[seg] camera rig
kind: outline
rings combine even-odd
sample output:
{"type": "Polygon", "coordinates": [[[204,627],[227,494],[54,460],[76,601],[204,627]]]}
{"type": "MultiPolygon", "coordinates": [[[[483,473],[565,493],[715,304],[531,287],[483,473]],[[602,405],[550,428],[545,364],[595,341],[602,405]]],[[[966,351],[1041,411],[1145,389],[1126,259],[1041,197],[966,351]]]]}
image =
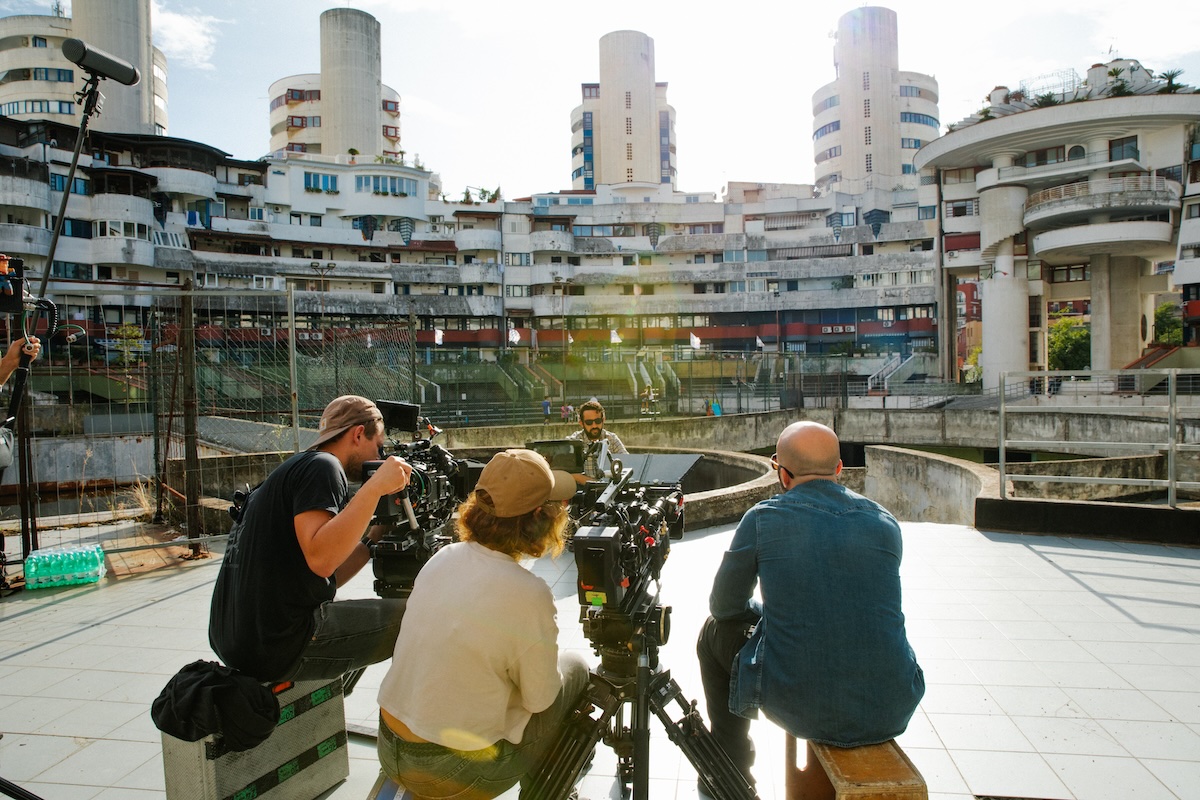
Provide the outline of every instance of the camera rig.
{"type": "Polygon", "coordinates": [[[631,454],[609,459],[603,443],[563,442],[533,442],[526,446],[545,454],[553,467],[568,469],[572,455],[564,445],[571,444],[578,473],[595,458],[604,475],[599,480],[589,480],[572,501],[572,516],[578,524],[571,541],[577,570],[577,588],[582,629],[601,661],[559,740],[554,744],[527,793],[534,800],[558,800],[567,796],[598,742],[603,740],[618,756],[618,776],[624,785],[632,784],[633,800],[647,800],[649,789],[649,721],[652,712],[662,722],[671,741],[684,752],[715,800],[757,800],[756,792],[706,728],[694,702],[687,701],[675,680],[659,664],[659,647],[667,642],[670,631],[670,607],[660,604],[661,572],[669,554],[671,540],[683,538],[684,520],[683,476],[700,457],[672,455],[663,457],[631,454]]]}
{"type": "MultiPolygon", "coordinates": [[[[378,400],[376,404],[381,412],[391,445],[381,455],[401,457],[413,467],[408,486],[404,491],[380,498],[372,523],[390,527],[382,539],[371,546],[372,565],[375,576],[374,591],[382,598],[405,598],[411,593],[416,576],[422,567],[439,549],[455,540],[451,518],[459,504],[470,494],[479,475],[479,467],[472,462],[457,458],[432,440],[443,432],[420,414],[420,406],[396,401],[378,400]],[[409,441],[399,439],[407,433],[409,441]]],[[[362,480],[366,480],[383,464],[382,460],[364,462],[362,480]]]]}

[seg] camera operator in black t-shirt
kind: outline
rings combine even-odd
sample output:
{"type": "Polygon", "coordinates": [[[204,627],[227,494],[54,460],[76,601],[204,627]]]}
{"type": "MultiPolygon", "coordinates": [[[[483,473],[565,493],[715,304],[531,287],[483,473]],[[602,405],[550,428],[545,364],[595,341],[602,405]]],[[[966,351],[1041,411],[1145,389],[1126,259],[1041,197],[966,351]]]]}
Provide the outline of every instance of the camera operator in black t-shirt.
{"type": "Polygon", "coordinates": [[[380,459],[385,442],[382,415],[372,400],[347,394],[332,401],[322,413],[317,441],[276,468],[250,495],[230,536],[212,598],[209,631],[210,646],[227,665],[263,681],[330,679],[391,657],[405,607],[404,599],[333,600],[336,590],[369,561],[368,539],[375,542],[385,531],[374,527],[364,536],[380,497],[406,489],[411,473],[410,465],[398,457],[387,458],[351,499],[346,474],[358,475],[365,461],[380,459]]]}

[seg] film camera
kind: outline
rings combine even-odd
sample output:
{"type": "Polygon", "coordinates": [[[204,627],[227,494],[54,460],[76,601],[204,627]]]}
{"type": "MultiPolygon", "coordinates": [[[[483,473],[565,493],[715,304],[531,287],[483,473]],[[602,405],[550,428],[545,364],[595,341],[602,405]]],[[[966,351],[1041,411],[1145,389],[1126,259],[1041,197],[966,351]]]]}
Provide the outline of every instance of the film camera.
{"type": "MultiPolygon", "coordinates": [[[[432,440],[442,432],[426,418],[420,417],[420,406],[401,402],[377,400],[391,444],[391,451],[385,454],[400,456],[413,467],[409,485],[404,491],[380,498],[372,524],[388,525],[390,529],[371,549],[376,595],[388,598],[403,598],[410,594],[417,574],[423,565],[443,546],[455,540],[451,519],[456,508],[472,492],[482,466],[454,456],[432,440]],[[407,433],[409,441],[399,439],[407,433]]],[[[368,461],[363,466],[362,481],[367,480],[381,465],[383,461],[368,461]]]]}
{"type": "Polygon", "coordinates": [[[647,633],[658,645],[668,641],[670,608],[658,604],[658,584],[673,540],[684,537],[684,496],[681,480],[701,456],[678,454],[609,456],[606,442],[560,441],[530,442],[526,446],[544,455],[553,468],[589,475],[589,480],[571,502],[571,516],[577,525],[570,542],[577,569],[577,587],[582,629],[607,669],[623,674],[632,674],[638,653],[628,645],[636,633],[647,633]]]}

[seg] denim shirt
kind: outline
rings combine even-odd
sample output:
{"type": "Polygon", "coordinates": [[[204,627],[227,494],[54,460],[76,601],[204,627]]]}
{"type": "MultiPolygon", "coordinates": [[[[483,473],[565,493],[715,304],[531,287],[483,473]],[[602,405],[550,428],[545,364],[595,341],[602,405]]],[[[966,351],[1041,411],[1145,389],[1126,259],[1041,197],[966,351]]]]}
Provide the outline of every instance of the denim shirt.
{"type": "Polygon", "coordinates": [[[828,479],[806,481],[753,507],[743,517],[718,570],[710,599],[710,611],[717,620],[752,619],[756,613],[762,616],[748,642],[739,653],[731,681],[730,710],[753,719],[761,707],[767,717],[796,737],[846,747],[878,743],[902,734],[924,693],[924,677],[906,638],[899,573],[902,551],[899,524],[884,508],[828,479]],[[753,596],[756,583],[761,593],[761,606],[753,596]]]}

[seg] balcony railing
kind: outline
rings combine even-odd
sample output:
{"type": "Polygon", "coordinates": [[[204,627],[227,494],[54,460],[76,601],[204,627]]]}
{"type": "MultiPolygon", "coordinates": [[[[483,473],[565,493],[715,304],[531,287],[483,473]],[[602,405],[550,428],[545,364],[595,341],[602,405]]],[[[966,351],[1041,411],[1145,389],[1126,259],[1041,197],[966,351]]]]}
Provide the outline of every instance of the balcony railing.
{"type": "Polygon", "coordinates": [[[1041,205],[1071,199],[1112,194],[1147,192],[1170,193],[1174,201],[1178,201],[1178,193],[1171,188],[1172,181],[1165,178],[1154,176],[1131,176],[1093,181],[1085,181],[1049,188],[1038,192],[1028,197],[1025,204],[1025,211],[1028,212],[1041,205]]]}
{"type": "Polygon", "coordinates": [[[1030,165],[1016,165],[997,168],[997,178],[1002,181],[1009,179],[1025,177],[1033,177],[1041,173],[1055,172],[1067,168],[1088,168],[1120,161],[1139,161],[1140,153],[1135,149],[1127,148],[1122,151],[1120,158],[1113,158],[1111,152],[1105,151],[1090,154],[1082,158],[1062,160],[1044,164],[1030,165]]]}

